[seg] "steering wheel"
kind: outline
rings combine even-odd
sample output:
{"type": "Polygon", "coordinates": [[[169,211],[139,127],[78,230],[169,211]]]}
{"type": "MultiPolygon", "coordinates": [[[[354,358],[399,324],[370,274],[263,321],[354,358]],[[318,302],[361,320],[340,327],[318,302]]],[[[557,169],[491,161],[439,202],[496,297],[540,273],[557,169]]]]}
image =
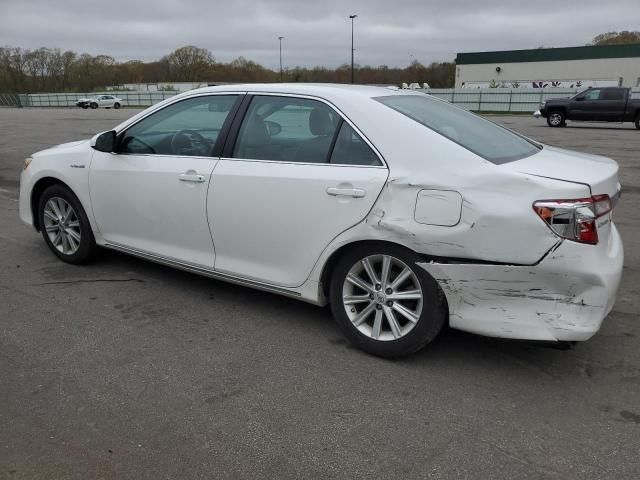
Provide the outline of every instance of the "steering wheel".
{"type": "Polygon", "coordinates": [[[176,132],[171,139],[170,148],[172,153],[178,155],[208,155],[211,151],[213,145],[199,133],[193,130],[186,129],[176,132]]]}

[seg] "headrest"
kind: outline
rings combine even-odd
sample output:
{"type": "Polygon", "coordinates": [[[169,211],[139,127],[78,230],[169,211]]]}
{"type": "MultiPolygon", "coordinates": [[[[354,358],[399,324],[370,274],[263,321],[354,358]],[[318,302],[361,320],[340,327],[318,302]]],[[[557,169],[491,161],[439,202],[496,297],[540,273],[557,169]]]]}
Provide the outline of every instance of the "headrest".
{"type": "Polygon", "coordinates": [[[333,134],[334,126],[328,111],[324,110],[326,109],[314,108],[311,112],[309,119],[309,127],[312,134],[318,136],[327,136],[333,134]]]}
{"type": "Polygon", "coordinates": [[[243,135],[244,143],[248,146],[258,146],[270,143],[270,137],[266,126],[263,120],[256,116],[249,121],[245,134],[243,135]]]}

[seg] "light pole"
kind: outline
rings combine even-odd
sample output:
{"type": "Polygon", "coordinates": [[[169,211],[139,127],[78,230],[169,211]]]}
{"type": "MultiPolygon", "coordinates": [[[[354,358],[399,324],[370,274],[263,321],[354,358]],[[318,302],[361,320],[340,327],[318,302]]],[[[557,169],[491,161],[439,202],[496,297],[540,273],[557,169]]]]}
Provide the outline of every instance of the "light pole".
{"type": "Polygon", "coordinates": [[[354,14],[349,16],[351,20],[351,83],[354,84],[354,21],[357,16],[358,15],[354,14]]]}
{"type": "Polygon", "coordinates": [[[283,75],[282,56],[282,40],[286,37],[280,36],[278,37],[279,41],[279,51],[280,71],[280,82],[283,82],[283,75]]]}

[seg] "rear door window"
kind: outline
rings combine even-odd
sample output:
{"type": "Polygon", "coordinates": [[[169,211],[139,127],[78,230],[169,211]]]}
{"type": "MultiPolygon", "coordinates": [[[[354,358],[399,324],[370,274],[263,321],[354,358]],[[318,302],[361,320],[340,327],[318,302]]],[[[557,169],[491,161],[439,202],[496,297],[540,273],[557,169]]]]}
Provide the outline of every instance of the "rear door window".
{"type": "Polygon", "coordinates": [[[615,101],[619,101],[624,100],[625,96],[625,91],[622,89],[604,89],[602,92],[601,99],[604,100],[615,101]]]}
{"type": "Polygon", "coordinates": [[[233,158],[312,163],[327,163],[335,134],[341,120],[335,111],[322,102],[303,98],[274,96],[254,96],[241,125],[233,153],[233,158]]]}
{"type": "Polygon", "coordinates": [[[337,137],[333,151],[330,160],[332,164],[353,165],[366,165],[377,166],[381,165],[379,158],[369,146],[347,122],[343,122],[337,137]]]}

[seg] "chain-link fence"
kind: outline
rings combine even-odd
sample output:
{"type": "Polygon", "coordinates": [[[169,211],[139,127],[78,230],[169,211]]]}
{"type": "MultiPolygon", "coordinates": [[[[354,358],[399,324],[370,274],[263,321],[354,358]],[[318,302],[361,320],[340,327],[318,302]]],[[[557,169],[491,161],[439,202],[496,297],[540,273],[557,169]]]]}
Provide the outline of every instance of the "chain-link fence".
{"type": "Polygon", "coordinates": [[[27,95],[17,94],[4,94],[0,93],[0,107],[10,107],[19,108],[25,106],[25,102],[27,102],[27,95]]]}
{"type": "MultiPolygon", "coordinates": [[[[542,102],[549,99],[571,97],[586,89],[550,88],[543,89],[535,88],[507,88],[469,89],[428,89],[420,90],[469,110],[481,112],[529,113],[538,110],[542,102]]],[[[640,88],[633,88],[632,96],[640,96],[640,88]]]]}
{"type": "Polygon", "coordinates": [[[84,98],[94,98],[102,94],[113,96],[121,100],[121,106],[144,107],[152,105],[177,94],[178,92],[105,92],[103,93],[44,93],[19,95],[7,94],[8,95],[0,94],[0,106],[21,107],[75,107],[79,99],[84,98]]]}
{"type": "MultiPolygon", "coordinates": [[[[430,94],[469,110],[480,112],[526,113],[538,110],[543,101],[553,98],[568,98],[585,89],[549,88],[544,89],[526,88],[513,88],[469,89],[424,89],[419,91],[430,94]]],[[[103,93],[43,93],[39,94],[0,94],[0,106],[11,107],[74,107],[80,98],[92,98],[103,93]]],[[[112,95],[120,99],[121,107],[147,107],[177,94],[179,92],[148,92],[128,91],[126,92],[105,92],[104,94],[112,95]]],[[[640,96],[640,87],[632,90],[634,96],[640,96]]]]}

